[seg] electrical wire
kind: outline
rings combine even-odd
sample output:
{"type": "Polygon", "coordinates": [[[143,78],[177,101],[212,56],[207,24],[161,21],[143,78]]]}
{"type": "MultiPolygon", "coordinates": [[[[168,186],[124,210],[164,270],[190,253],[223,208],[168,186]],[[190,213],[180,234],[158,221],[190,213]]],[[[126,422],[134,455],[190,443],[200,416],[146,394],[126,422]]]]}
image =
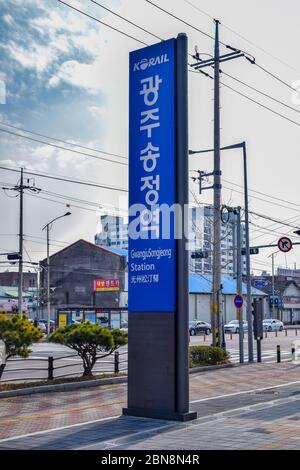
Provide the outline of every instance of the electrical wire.
{"type": "Polygon", "coordinates": [[[32,141],[38,143],[45,145],[47,145],[61,150],[65,150],[69,152],[74,153],[85,156],[103,161],[106,161],[110,163],[114,163],[125,166],[129,165],[126,163],[114,160],[108,159],[107,158],[94,155],[79,151],[74,149],[70,149],[66,147],[55,144],[41,140],[37,139],[10,131],[6,129],[0,128],[0,132],[3,132],[7,134],[15,136],[32,141]]]}
{"type": "Polygon", "coordinates": [[[107,27],[127,37],[128,38],[132,39],[139,43],[144,45],[147,46],[148,44],[140,40],[135,37],[128,34],[114,27],[83,11],[61,0],[56,0],[60,3],[77,12],[107,27]]]}
{"type": "Polygon", "coordinates": [[[254,87],[235,77],[231,75],[226,72],[222,71],[220,71],[221,74],[226,76],[243,85],[254,91],[255,91],[263,96],[264,96],[283,106],[284,106],[289,109],[300,114],[300,110],[297,109],[287,104],[260,90],[254,87]]]}
{"type": "MultiPolygon", "coordinates": [[[[294,71],[300,74],[300,70],[297,69],[284,61],[278,57],[274,55],[255,43],[239,33],[222,22],[220,26],[226,29],[256,48],[272,58],[294,71]]],[[[201,13],[211,19],[214,19],[212,15],[208,14],[207,12],[195,5],[191,2],[188,0],[183,0],[184,2],[188,4],[201,13]]]]}
{"type": "Polygon", "coordinates": [[[140,26],[121,15],[103,5],[98,2],[94,0],[89,0],[94,4],[95,4],[105,10],[116,16],[121,19],[125,21],[129,24],[134,26],[135,27],[157,39],[163,41],[163,39],[146,29],[140,26]]]}
{"type": "Polygon", "coordinates": [[[33,131],[20,127],[7,123],[3,121],[0,121],[0,124],[14,129],[34,135],[45,138],[51,140],[59,142],[72,146],[92,151],[99,153],[105,154],[105,155],[117,157],[123,159],[128,160],[128,158],[122,155],[117,154],[85,146],[72,142],[57,138],[47,135],[33,131]]]}
{"type": "MultiPolygon", "coordinates": [[[[76,180],[68,178],[57,176],[56,175],[52,176],[48,174],[43,174],[41,171],[40,173],[32,172],[25,170],[24,169],[24,174],[28,174],[44,178],[55,180],[77,184],[93,187],[123,192],[128,192],[128,190],[121,188],[99,184],[93,182],[89,182],[80,180],[76,180]]],[[[0,166],[0,169],[19,173],[21,169],[16,169],[8,167],[0,166]]]]}

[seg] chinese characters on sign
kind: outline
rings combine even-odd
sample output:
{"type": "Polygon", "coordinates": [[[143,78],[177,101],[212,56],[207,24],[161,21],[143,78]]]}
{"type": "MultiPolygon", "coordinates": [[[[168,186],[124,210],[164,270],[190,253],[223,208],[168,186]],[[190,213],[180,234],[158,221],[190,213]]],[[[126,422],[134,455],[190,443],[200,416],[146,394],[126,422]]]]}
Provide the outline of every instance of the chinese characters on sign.
{"type": "Polygon", "coordinates": [[[118,291],[120,290],[119,279],[104,279],[102,280],[95,280],[94,283],[94,290],[95,292],[114,291],[118,291]]]}

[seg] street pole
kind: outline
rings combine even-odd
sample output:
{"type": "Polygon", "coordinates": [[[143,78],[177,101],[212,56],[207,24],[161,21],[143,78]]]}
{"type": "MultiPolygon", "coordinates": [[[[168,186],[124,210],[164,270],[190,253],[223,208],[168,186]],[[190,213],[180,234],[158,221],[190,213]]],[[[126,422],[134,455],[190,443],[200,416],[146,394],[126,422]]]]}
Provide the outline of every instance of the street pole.
{"type": "Polygon", "coordinates": [[[275,310],[275,304],[274,300],[275,294],[275,290],[274,273],[274,254],[276,253],[272,253],[272,300],[273,298],[272,305],[272,318],[275,318],[275,314],[274,316],[275,310]]]}
{"type": "MultiPolygon", "coordinates": [[[[236,257],[237,263],[236,261],[237,269],[237,294],[242,296],[242,257],[241,252],[242,248],[241,237],[241,209],[239,206],[236,211],[236,230],[237,234],[236,238],[237,242],[236,244],[237,252],[236,257]]],[[[237,315],[239,322],[239,359],[240,363],[244,363],[243,339],[244,332],[243,327],[243,307],[237,309],[237,315]]]]}
{"type": "Polygon", "coordinates": [[[50,333],[50,322],[51,316],[50,297],[50,262],[49,243],[49,225],[48,223],[46,227],[47,233],[47,337],[49,337],[50,333]]]}
{"type": "Polygon", "coordinates": [[[251,276],[250,253],[250,247],[249,224],[249,215],[248,192],[247,160],[246,144],[245,140],[242,144],[243,152],[244,188],[244,198],[245,220],[245,227],[246,269],[246,289],[247,287],[246,300],[247,303],[246,308],[246,315],[248,326],[248,360],[250,363],[254,361],[253,348],[253,322],[252,318],[251,297],[251,276]]]}
{"type": "Polygon", "coordinates": [[[42,230],[46,229],[47,245],[47,337],[49,337],[50,333],[50,326],[51,312],[50,291],[50,241],[49,237],[50,227],[55,221],[64,217],[71,215],[71,212],[66,212],[66,213],[62,215],[55,218],[45,225],[42,230]]]}
{"type": "Polygon", "coordinates": [[[214,229],[213,238],[213,281],[212,304],[212,318],[213,346],[220,346],[220,333],[221,329],[220,304],[221,272],[221,216],[220,212],[221,206],[221,181],[220,158],[220,73],[219,33],[219,21],[215,19],[215,39],[214,62],[214,192],[213,225],[214,229]]]}
{"type": "Polygon", "coordinates": [[[24,189],[23,182],[23,168],[21,168],[21,178],[19,187],[20,193],[20,198],[19,221],[19,260],[18,283],[18,313],[22,315],[23,299],[22,295],[23,293],[22,287],[23,289],[23,193],[24,189]]]}

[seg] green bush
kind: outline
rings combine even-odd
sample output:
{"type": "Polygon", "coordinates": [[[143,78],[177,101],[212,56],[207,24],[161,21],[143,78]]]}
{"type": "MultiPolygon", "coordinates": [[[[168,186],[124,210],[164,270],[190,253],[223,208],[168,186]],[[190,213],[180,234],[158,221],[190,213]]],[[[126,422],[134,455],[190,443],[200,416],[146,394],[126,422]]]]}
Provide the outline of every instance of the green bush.
{"type": "Polygon", "coordinates": [[[224,350],[218,347],[208,346],[190,346],[190,367],[194,367],[208,365],[215,365],[227,363],[229,360],[229,354],[224,350]]]}
{"type": "Polygon", "coordinates": [[[61,344],[75,350],[81,358],[83,362],[84,373],[83,374],[84,377],[91,377],[93,368],[97,360],[105,357],[111,354],[121,346],[127,344],[128,340],[128,334],[121,330],[110,330],[100,325],[86,321],[78,324],[73,323],[57,329],[49,338],[50,342],[61,344]]]}

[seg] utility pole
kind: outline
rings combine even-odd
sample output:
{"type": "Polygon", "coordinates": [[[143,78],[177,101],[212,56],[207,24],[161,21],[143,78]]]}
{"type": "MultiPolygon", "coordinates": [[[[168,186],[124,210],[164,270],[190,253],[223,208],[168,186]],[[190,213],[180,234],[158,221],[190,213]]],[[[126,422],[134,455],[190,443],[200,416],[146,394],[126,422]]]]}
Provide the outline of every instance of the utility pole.
{"type": "Polygon", "coordinates": [[[24,189],[23,180],[23,168],[21,168],[21,176],[19,188],[20,196],[19,222],[19,261],[18,284],[18,313],[22,315],[22,307],[23,303],[22,299],[23,287],[23,193],[24,189]]]}
{"type": "Polygon", "coordinates": [[[213,224],[213,245],[214,249],[213,254],[213,281],[212,304],[213,313],[212,318],[213,344],[216,346],[220,346],[221,319],[220,312],[220,298],[221,276],[221,215],[220,211],[221,207],[221,181],[220,158],[220,73],[219,35],[219,21],[215,19],[215,39],[214,62],[214,173],[213,224]]]}
{"type": "Polygon", "coordinates": [[[192,65],[196,70],[206,75],[201,69],[205,67],[214,67],[214,161],[214,169],[213,173],[214,179],[213,190],[214,188],[213,219],[213,227],[214,231],[213,236],[213,286],[211,308],[212,342],[214,346],[220,346],[221,321],[220,302],[221,280],[221,188],[220,139],[220,63],[229,60],[240,57],[246,57],[242,51],[229,47],[233,52],[228,53],[220,56],[219,41],[219,21],[215,18],[215,41],[214,56],[206,60],[201,60],[201,55],[197,52],[194,58],[197,62],[192,65]]]}
{"type": "MultiPolygon", "coordinates": [[[[241,207],[237,207],[235,211],[236,217],[236,234],[237,232],[236,241],[237,241],[236,246],[237,252],[236,257],[236,261],[237,271],[236,269],[237,277],[237,294],[242,296],[242,249],[241,226],[241,207]]],[[[243,339],[244,334],[243,319],[243,307],[237,309],[237,314],[239,322],[239,357],[240,363],[244,363],[243,339]]]]}
{"type": "Polygon", "coordinates": [[[34,182],[31,187],[29,178],[24,186],[24,170],[25,169],[21,168],[21,175],[19,184],[18,184],[11,188],[5,187],[1,188],[5,191],[16,191],[20,194],[19,217],[19,258],[18,281],[18,313],[22,315],[22,310],[23,298],[22,300],[23,286],[23,241],[24,237],[23,228],[23,218],[24,220],[23,211],[23,203],[24,189],[33,192],[39,192],[42,190],[35,187],[34,182]]]}

